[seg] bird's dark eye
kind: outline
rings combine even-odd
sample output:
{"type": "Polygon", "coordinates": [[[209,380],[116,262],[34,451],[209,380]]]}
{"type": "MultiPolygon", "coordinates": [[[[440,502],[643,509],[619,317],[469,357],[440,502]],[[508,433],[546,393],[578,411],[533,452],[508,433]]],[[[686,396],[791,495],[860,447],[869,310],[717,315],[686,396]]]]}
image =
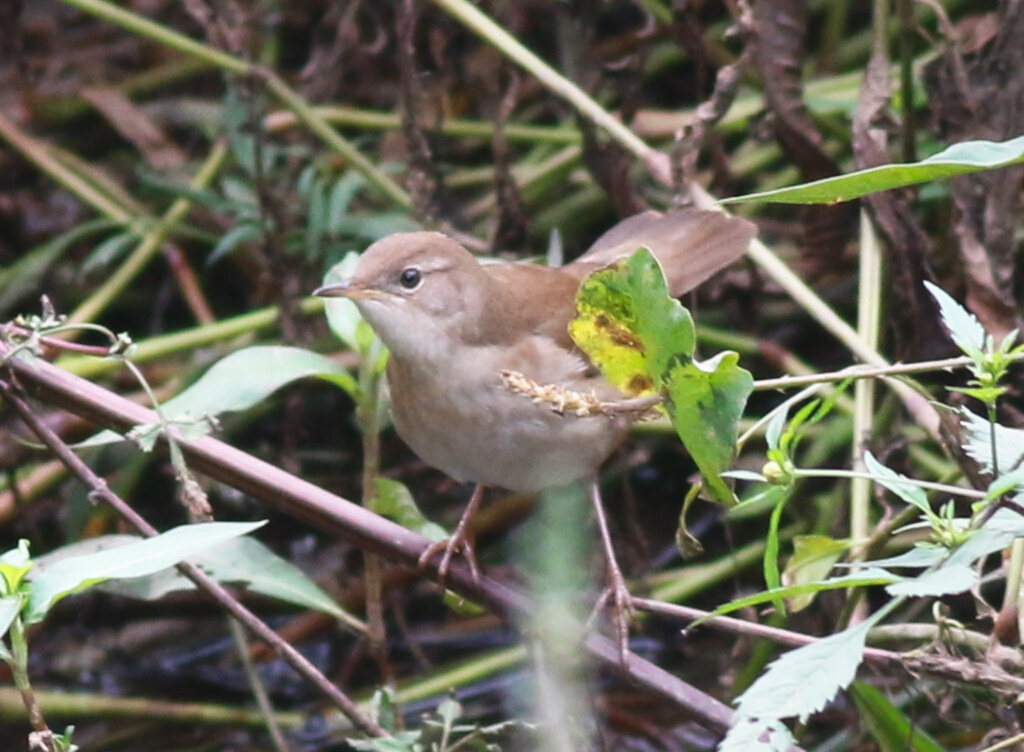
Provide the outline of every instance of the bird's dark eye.
{"type": "Polygon", "coordinates": [[[414,289],[420,284],[422,277],[420,270],[414,267],[409,267],[404,269],[401,273],[399,281],[402,286],[407,289],[414,289]]]}

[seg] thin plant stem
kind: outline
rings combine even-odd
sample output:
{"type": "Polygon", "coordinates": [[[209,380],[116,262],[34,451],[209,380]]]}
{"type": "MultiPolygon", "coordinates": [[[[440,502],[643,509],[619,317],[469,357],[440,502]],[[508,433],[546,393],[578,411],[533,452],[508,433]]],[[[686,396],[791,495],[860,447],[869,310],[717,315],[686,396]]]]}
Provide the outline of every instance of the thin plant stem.
{"type": "MultiPolygon", "coordinates": [[[[364,356],[360,366],[360,397],[356,412],[363,443],[362,497],[368,507],[377,495],[377,479],[379,475],[380,451],[380,434],[382,418],[383,380],[377,371],[374,357],[364,356]]],[[[391,684],[393,677],[387,647],[387,638],[384,614],[382,560],[375,554],[367,552],[364,556],[364,572],[367,630],[371,651],[376,658],[383,683],[391,684]]]]}
{"type": "MultiPolygon", "coordinates": [[[[256,333],[275,325],[279,318],[280,308],[275,306],[265,308],[200,326],[139,341],[133,344],[132,361],[140,364],[185,351],[209,346],[218,342],[256,333]]],[[[75,355],[60,357],[55,363],[61,368],[84,378],[94,379],[117,371],[121,366],[120,361],[75,355]]],[[[299,311],[307,315],[316,315],[323,311],[323,298],[306,298],[298,303],[299,311]]]]}
{"type": "MultiPolygon", "coordinates": [[[[690,622],[701,619],[701,626],[740,635],[769,639],[776,643],[793,647],[799,647],[817,642],[819,638],[792,631],[724,615],[710,616],[708,611],[683,605],[671,604],[644,598],[634,598],[634,605],[639,610],[669,616],[690,622]]],[[[868,660],[896,663],[900,662],[900,657],[896,652],[874,648],[866,648],[864,655],[868,660]]]]}
{"type": "MultiPolygon", "coordinates": [[[[802,387],[812,384],[844,381],[850,379],[881,378],[961,368],[972,365],[974,361],[967,355],[953,358],[904,364],[898,364],[876,367],[857,365],[832,372],[806,375],[786,376],[770,379],[755,380],[753,387],[755,391],[766,391],[802,387]]],[[[1013,362],[1024,360],[1024,353],[1019,353],[1007,359],[1013,362]]]]}
{"type": "Polygon", "coordinates": [[[1016,538],[1011,545],[1009,556],[1006,563],[1007,571],[1006,581],[1001,612],[1020,624],[1020,616],[1024,611],[1024,588],[1022,588],[1022,579],[1024,579],[1024,538],[1016,538]]]}
{"type": "Polygon", "coordinates": [[[607,132],[616,141],[641,160],[649,159],[653,150],[628,127],[601,106],[575,84],[560,74],[475,6],[465,0],[433,0],[433,2],[535,77],[548,89],[571,104],[575,109],[607,132]]]}
{"type": "MultiPolygon", "coordinates": [[[[921,480],[909,477],[904,477],[899,480],[901,484],[913,485],[926,490],[930,490],[971,499],[983,500],[987,497],[984,491],[941,483],[921,480]]],[[[808,469],[798,468],[793,471],[794,477],[807,478],[864,478],[868,480],[876,480],[876,478],[868,473],[850,470],[832,469],[808,469]]]]}
{"type": "Polygon", "coordinates": [[[34,730],[38,732],[46,732],[48,728],[30,682],[28,674],[28,651],[27,636],[22,620],[19,615],[12,622],[9,629],[9,635],[12,659],[9,663],[12,675],[12,679],[20,695],[28,713],[30,722],[34,730]]]}
{"type": "MultiPolygon", "coordinates": [[[[881,249],[866,212],[862,210],[860,214],[860,264],[858,302],[858,332],[873,349],[878,349],[880,322],[882,258],[881,249]]],[[[865,472],[864,453],[874,425],[875,379],[860,379],[854,385],[854,397],[852,466],[855,471],[865,472]]],[[[868,479],[858,477],[852,480],[850,486],[850,535],[855,540],[866,540],[870,535],[870,504],[872,484],[868,479]]],[[[851,560],[862,561],[866,555],[866,550],[858,548],[851,552],[851,560]]]]}
{"type": "MultiPolygon", "coordinates": [[[[377,130],[396,130],[401,128],[401,116],[396,113],[335,105],[311,107],[312,112],[330,124],[377,130]]],[[[583,139],[578,129],[569,125],[553,126],[538,126],[509,123],[503,130],[507,139],[514,142],[543,143],[566,145],[578,145],[583,139]]],[[[436,132],[442,135],[454,137],[490,139],[494,131],[493,122],[452,118],[443,120],[436,128],[436,132]]],[[[275,132],[295,127],[301,121],[292,111],[282,111],[269,114],[264,121],[266,129],[275,132]]]]}
{"type": "Polygon", "coordinates": [[[240,623],[233,618],[229,617],[227,622],[243,668],[259,710],[264,719],[267,731],[277,752],[289,752],[289,748],[278,723],[275,713],[265,686],[252,659],[246,634],[240,623]]]}

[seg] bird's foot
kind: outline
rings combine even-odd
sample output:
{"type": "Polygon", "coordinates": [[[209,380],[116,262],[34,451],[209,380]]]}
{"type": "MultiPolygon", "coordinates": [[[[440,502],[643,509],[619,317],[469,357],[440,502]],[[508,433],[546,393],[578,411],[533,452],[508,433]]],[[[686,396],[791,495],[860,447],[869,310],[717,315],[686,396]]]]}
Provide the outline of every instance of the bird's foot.
{"type": "Polygon", "coordinates": [[[446,578],[453,558],[460,555],[469,566],[472,578],[476,583],[480,578],[480,569],[475,555],[473,534],[469,528],[468,521],[464,518],[460,522],[455,531],[451,536],[433,543],[426,548],[418,560],[418,564],[421,569],[426,569],[429,565],[431,560],[440,553],[441,557],[437,570],[439,579],[443,584],[446,578]]]}
{"type": "Polygon", "coordinates": [[[597,599],[591,619],[592,622],[602,610],[606,608],[610,610],[621,663],[623,667],[627,666],[629,652],[629,627],[636,614],[634,599],[621,572],[617,566],[610,566],[609,571],[608,584],[597,599]]]}

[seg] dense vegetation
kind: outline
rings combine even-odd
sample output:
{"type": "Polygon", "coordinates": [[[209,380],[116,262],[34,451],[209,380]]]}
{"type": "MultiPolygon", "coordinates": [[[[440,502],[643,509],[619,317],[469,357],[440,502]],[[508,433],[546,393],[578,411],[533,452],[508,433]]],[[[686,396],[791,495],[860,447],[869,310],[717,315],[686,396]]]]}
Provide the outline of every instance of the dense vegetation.
{"type": "MultiPolygon", "coordinates": [[[[713,4],[648,0],[492,2],[319,0],[312,2],[34,0],[5,4],[0,116],[0,418],[3,658],[12,678],[0,691],[4,748],[80,749],[716,749],[1008,749],[1021,743],[1024,520],[1018,347],[1024,98],[1024,10],[1019,3],[755,0],[713,4]],[[418,460],[389,427],[382,346],[348,308],[327,308],[310,291],[351,272],[357,251],[398,230],[441,229],[483,256],[573,258],[623,216],[747,196],[724,207],[757,223],[759,236],[744,259],[683,299],[697,325],[668,298],[653,262],[642,252],[587,282],[580,311],[615,321],[653,357],[607,363],[599,339],[576,339],[605,370],[643,381],[665,409],[638,423],[601,478],[614,543],[636,600],[628,661],[622,663],[608,609],[592,610],[606,567],[586,497],[568,490],[536,499],[491,490],[475,528],[482,579],[457,562],[441,588],[434,567],[415,566],[426,541],[451,529],[471,492],[418,460]],[[171,531],[143,544],[125,535],[171,531]]],[[[551,402],[541,383],[522,389],[551,402]]]]}

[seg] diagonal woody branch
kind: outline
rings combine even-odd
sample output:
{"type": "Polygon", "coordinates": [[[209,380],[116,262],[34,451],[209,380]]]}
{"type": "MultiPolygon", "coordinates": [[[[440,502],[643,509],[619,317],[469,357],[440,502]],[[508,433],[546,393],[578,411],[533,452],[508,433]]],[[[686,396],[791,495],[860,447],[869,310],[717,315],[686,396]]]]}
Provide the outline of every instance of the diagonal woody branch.
{"type": "MultiPolygon", "coordinates": [[[[205,437],[193,440],[178,439],[191,468],[243,492],[322,531],[344,538],[355,546],[414,569],[430,542],[424,537],[216,439],[205,437]]],[[[137,425],[158,422],[155,413],[101,387],[39,360],[28,364],[13,358],[0,376],[12,379],[34,397],[80,416],[100,426],[124,433],[137,425]]],[[[604,636],[592,633],[584,639],[584,648],[599,662],[626,675],[633,681],[688,710],[713,732],[725,733],[733,713],[728,707],[639,656],[632,656],[625,669],[621,664],[616,644],[604,636]]],[[[450,589],[480,604],[512,623],[527,623],[535,608],[523,592],[486,574],[475,581],[467,565],[460,560],[452,562],[444,584],[450,589]]],[[[436,566],[431,563],[424,574],[437,580],[436,566]]],[[[0,362],[10,350],[0,342],[0,362]]]]}

